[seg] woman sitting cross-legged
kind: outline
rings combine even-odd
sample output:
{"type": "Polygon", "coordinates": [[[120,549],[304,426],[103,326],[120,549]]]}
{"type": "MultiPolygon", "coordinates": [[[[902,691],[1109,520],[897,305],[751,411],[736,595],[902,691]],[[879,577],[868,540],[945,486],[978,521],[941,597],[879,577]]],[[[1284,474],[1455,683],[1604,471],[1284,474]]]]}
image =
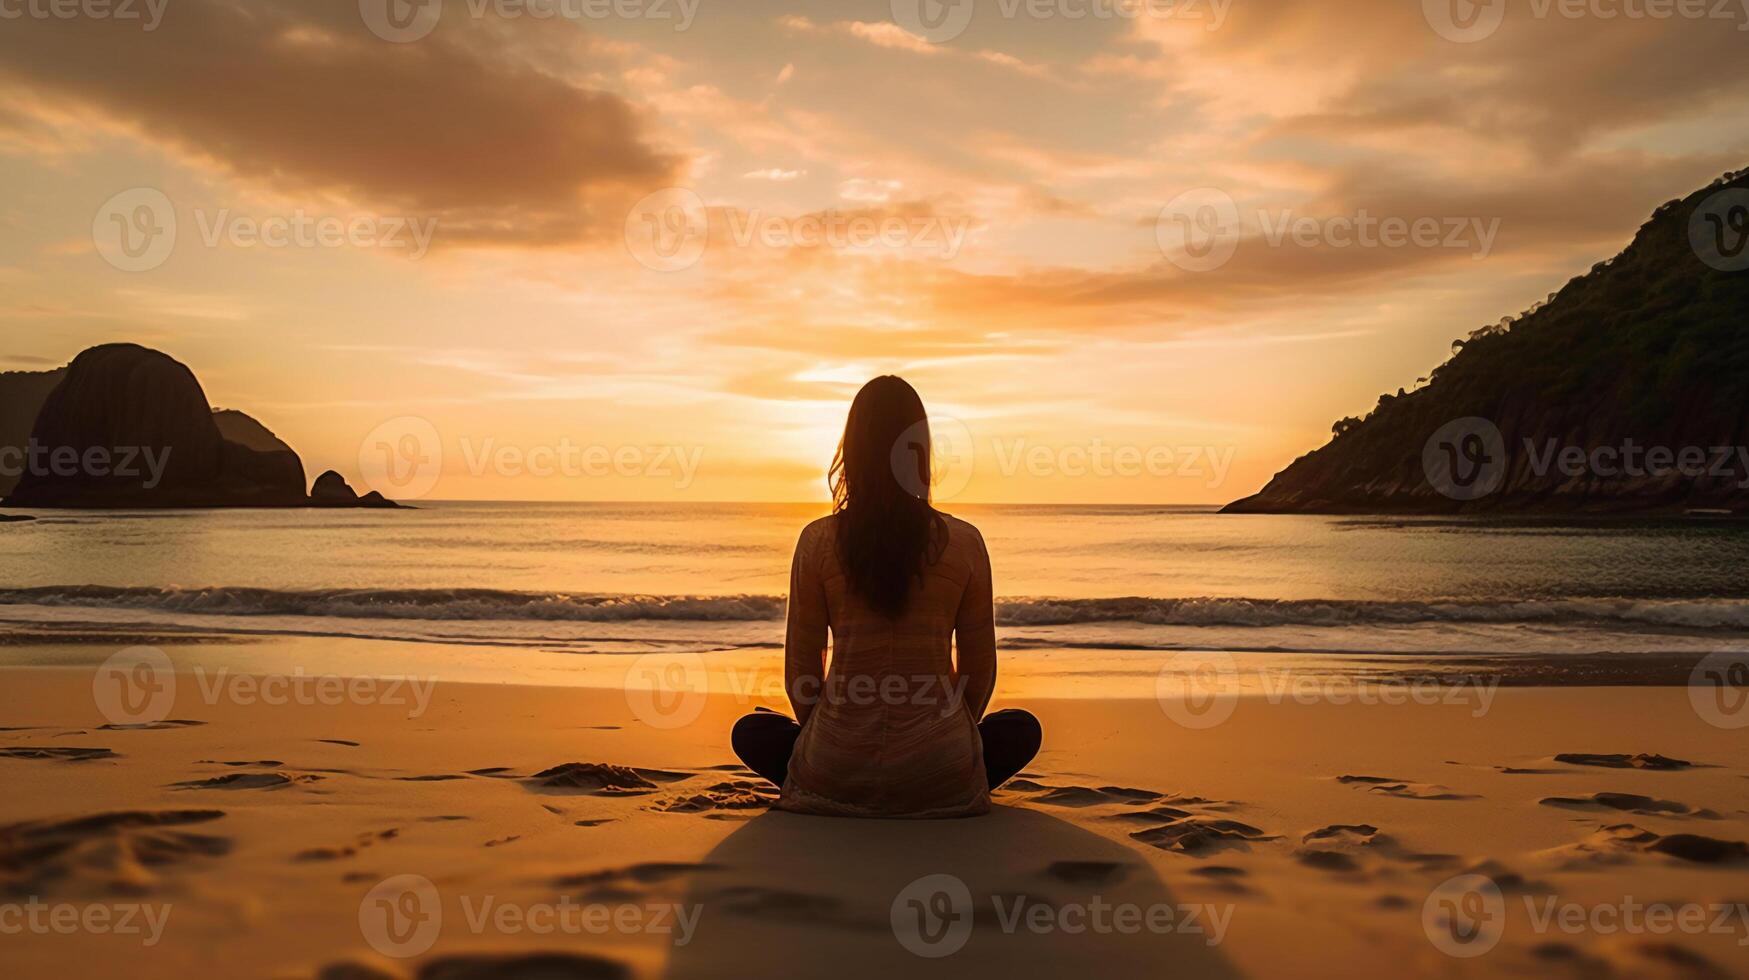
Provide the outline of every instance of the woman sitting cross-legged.
{"type": "Polygon", "coordinates": [[[919,818],[970,816],[988,811],[990,790],[1018,773],[1039,750],[1042,729],[1032,714],[1014,708],[985,714],[997,676],[991,567],[982,537],[973,525],[935,510],[930,501],[930,439],[923,404],[911,385],[892,375],[865,384],[852,403],[841,444],[831,469],[835,512],[805,527],[796,546],[791,572],[785,645],[786,687],[796,719],[762,709],[737,721],[732,736],[734,751],[749,768],[782,788],[781,810],[828,815],[919,818]]]}

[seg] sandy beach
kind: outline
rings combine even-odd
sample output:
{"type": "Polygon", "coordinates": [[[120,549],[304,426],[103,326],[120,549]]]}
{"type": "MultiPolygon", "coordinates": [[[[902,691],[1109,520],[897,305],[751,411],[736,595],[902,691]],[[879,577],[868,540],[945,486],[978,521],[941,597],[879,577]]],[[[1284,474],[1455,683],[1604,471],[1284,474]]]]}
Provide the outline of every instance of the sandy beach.
{"type": "Polygon", "coordinates": [[[771,812],[772,790],[736,764],[726,738],[734,717],[775,700],[776,651],[726,653],[679,687],[650,682],[653,668],[691,670],[691,662],[623,656],[529,656],[516,685],[493,679],[492,649],[422,647],[418,660],[384,641],[61,635],[15,633],[0,668],[0,887],[8,901],[0,961],[12,975],[341,977],[1060,976],[1091,968],[1115,976],[1349,976],[1358,971],[1439,975],[1705,976],[1749,973],[1749,890],[1744,887],[1749,744],[1673,686],[1566,687],[1433,685],[1346,665],[1243,683],[1189,715],[1158,672],[1063,655],[1008,658],[995,706],[1032,709],[1048,732],[1042,753],[987,817],[954,821],[848,821],[771,812]],[[115,725],[109,693],[117,650],[146,639],[175,666],[167,715],[154,725],[115,725]]]}

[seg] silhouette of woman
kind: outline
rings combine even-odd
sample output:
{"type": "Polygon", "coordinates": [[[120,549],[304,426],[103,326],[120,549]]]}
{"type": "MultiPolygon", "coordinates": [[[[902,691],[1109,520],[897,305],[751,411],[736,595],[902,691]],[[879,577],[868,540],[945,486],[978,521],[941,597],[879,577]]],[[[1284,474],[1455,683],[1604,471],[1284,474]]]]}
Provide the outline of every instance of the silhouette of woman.
{"type": "Polygon", "coordinates": [[[938,511],[930,504],[930,436],[923,403],[911,385],[894,375],[868,381],[851,405],[842,440],[830,470],[834,513],[807,526],[800,535],[792,565],[785,646],[785,684],[796,719],[763,709],[738,720],[731,737],[735,752],[750,769],[783,788],[779,808],[795,812],[866,817],[958,817],[988,812],[990,790],[1018,773],[1038,752],[1042,730],[1032,714],[1012,708],[985,715],[997,675],[990,561],[981,535],[973,525],[938,511]]]}

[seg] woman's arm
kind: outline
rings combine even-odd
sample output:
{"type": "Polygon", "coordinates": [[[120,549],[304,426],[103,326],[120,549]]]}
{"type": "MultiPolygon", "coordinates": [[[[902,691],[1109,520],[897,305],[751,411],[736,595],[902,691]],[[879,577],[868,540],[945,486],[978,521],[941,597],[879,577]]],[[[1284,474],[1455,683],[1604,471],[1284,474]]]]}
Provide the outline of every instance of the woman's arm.
{"type": "Polygon", "coordinates": [[[805,529],[795,548],[788,598],[785,646],[785,688],[798,724],[804,725],[821,698],[824,680],[828,622],[825,592],[815,551],[814,535],[805,529]]]}
{"type": "Polygon", "coordinates": [[[994,691],[997,675],[992,576],[988,552],[981,535],[974,532],[978,536],[973,570],[956,615],[955,640],[959,678],[964,687],[964,699],[974,721],[981,720],[994,691]]]}

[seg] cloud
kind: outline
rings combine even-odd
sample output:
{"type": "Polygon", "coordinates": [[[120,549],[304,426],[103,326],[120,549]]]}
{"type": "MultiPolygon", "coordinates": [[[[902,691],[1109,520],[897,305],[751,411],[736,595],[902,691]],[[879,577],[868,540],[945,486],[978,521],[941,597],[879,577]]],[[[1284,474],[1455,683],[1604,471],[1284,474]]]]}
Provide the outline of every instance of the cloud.
{"type": "MultiPolygon", "coordinates": [[[[0,73],[11,99],[82,111],[220,173],[276,193],[329,195],[378,212],[438,216],[446,239],[531,244],[566,243],[618,225],[625,210],[602,204],[669,181],[677,158],[652,144],[637,109],[618,95],[584,86],[552,70],[566,59],[526,26],[468,19],[456,3],[435,33],[417,43],[388,44],[367,31],[354,4],[320,4],[283,0],[179,0],[150,34],[116,20],[12,20],[0,34],[0,73]]],[[[568,32],[568,59],[591,56],[584,36],[568,32]]]]}

